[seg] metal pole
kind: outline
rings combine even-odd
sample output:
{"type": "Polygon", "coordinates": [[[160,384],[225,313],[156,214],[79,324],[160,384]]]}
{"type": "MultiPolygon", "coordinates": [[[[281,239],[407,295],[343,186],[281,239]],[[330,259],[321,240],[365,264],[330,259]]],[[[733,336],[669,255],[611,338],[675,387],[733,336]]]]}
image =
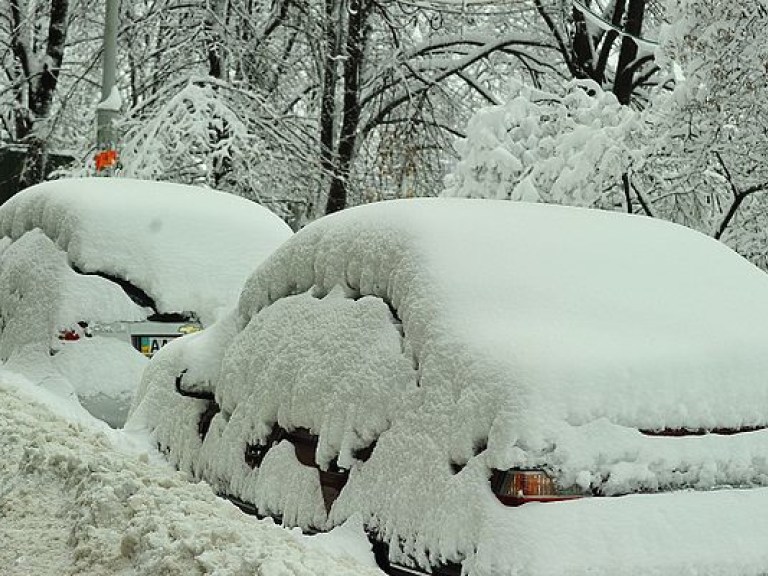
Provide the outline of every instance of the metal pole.
{"type": "Polygon", "coordinates": [[[105,22],[103,48],[103,72],[101,94],[101,101],[97,109],[97,152],[112,150],[116,150],[116,136],[113,129],[113,122],[119,110],[119,99],[116,103],[111,96],[115,86],[116,66],[117,38],[119,0],[106,0],[105,22]]]}

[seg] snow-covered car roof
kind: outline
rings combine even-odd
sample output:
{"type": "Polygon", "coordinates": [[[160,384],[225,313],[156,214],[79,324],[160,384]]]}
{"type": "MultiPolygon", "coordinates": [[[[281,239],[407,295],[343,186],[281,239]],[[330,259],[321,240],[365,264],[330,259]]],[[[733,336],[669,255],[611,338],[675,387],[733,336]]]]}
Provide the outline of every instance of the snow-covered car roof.
{"type": "Polygon", "coordinates": [[[768,276],[722,244],[687,228],[654,219],[609,212],[523,203],[426,199],[365,206],[319,221],[286,244],[248,281],[240,300],[240,313],[246,320],[277,299],[318,286],[325,292],[340,284],[355,293],[382,297],[398,311],[415,358],[420,364],[440,355],[454,358],[451,367],[434,366],[434,385],[489,388],[497,384],[515,397],[515,412],[544,409],[543,419],[579,425],[602,418],[631,427],[740,427],[768,422],[768,276]],[[457,367],[464,373],[456,382],[457,367]]]}
{"type": "Polygon", "coordinates": [[[67,254],[71,263],[82,272],[98,272],[124,279],[141,289],[155,300],[159,312],[195,311],[205,318],[212,318],[216,310],[235,301],[244,280],[257,265],[291,234],[289,227],[270,211],[261,206],[230,194],[184,185],[117,178],[62,179],[44,183],[22,191],[0,207],[0,236],[8,236],[15,240],[34,228],[39,228],[67,254]]]}
{"type": "MultiPolygon", "coordinates": [[[[681,550],[672,540],[642,535],[653,528],[625,530],[626,513],[654,516],[659,509],[652,497],[553,504],[543,513],[504,509],[488,485],[492,470],[541,468],[552,474],[560,485],[605,495],[768,484],[768,406],[768,276],[723,245],[690,229],[645,217],[574,208],[484,200],[422,199],[381,203],[352,209],[317,220],[284,243],[247,281],[235,313],[202,333],[166,347],[148,366],[133,407],[132,425],[147,425],[177,466],[209,481],[216,490],[254,503],[261,512],[279,515],[290,524],[328,528],[359,512],[368,526],[390,545],[390,556],[426,566],[465,559],[470,574],[550,574],[552,570],[527,570],[524,564],[561,546],[519,539],[521,518],[535,531],[546,531],[546,520],[572,525],[576,518],[605,518],[607,534],[622,533],[661,564],[624,554],[635,573],[677,574],[692,567],[714,574],[739,574],[736,558],[750,569],[767,560],[762,550],[734,548],[722,558],[735,568],[713,573],[698,543],[681,550]],[[348,480],[326,517],[316,471],[301,465],[284,441],[267,452],[255,469],[245,456],[254,444],[264,444],[274,424],[285,430],[307,429],[317,437],[316,462],[322,470],[333,464],[350,469],[348,480]],[[653,436],[651,432],[674,430],[756,430],[732,435],[653,436]],[[184,386],[209,402],[181,397],[173,384],[183,369],[184,386]],[[516,552],[520,546],[536,547],[526,556],[516,552]]],[[[733,497],[692,498],[680,506],[687,527],[713,503],[733,497]]],[[[587,531],[567,550],[580,563],[579,550],[604,549],[607,542],[589,543],[587,531]]],[[[740,536],[713,525],[707,538],[737,542],[740,536]]],[[[611,574],[617,565],[608,554],[594,568],[595,574],[611,574]]]]}

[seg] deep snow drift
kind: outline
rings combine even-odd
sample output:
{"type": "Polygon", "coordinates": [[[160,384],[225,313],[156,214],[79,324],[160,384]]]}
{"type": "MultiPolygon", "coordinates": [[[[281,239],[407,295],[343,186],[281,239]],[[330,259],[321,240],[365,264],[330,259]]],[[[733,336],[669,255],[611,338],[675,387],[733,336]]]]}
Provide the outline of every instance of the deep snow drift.
{"type": "Polygon", "coordinates": [[[566,565],[572,574],[759,574],[768,569],[768,522],[765,517],[768,477],[768,430],[728,436],[649,437],[640,430],[735,428],[768,425],[768,277],[722,244],[679,226],[636,216],[562,207],[504,202],[436,199],[389,202],[351,209],[315,222],[284,243],[248,280],[237,310],[206,331],[163,349],[146,371],[130,423],[147,427],[174,463],[223,491],[254,502],[260,509],[302,526],[331,527],[356,512],[390,544],[393,560],[423,564],[463,560],[471,574],[550,574],[560,574],[566,565]],[[506,509],[493,498],[488,481],[491,469],[544,467],[562,484],[606,495],[696,488],[703,492],[588,499],[562,504],[506,509]],[[247,446],[264,442],[274,422],[288,430],[303,426],[319,436],[317,462],[323,468],[333,460],[351,469],[348,481],[326,519],[316,470],[301,465],[286,441],[269,451],[260,466],[252,470],[244,457],[247,446]],[[186,389],[213,392],[219,408],[202,442],[198,423],[209,402],[179,396],[173,382],[183,369],[186,389]],[[357,449],[374,446],[367,462],[354,457],[357,449]]]}
{"type": "MultiPolygon", "coordinates": [[[[25,383],[4,372],[0,372],[0,549],[0,572],[6,576],[119,575],[123,576],[194,575],[239,576],[297,576],[382,574],[373,566],[367,542],[360,528],[353,523],[321,538],[305,537],[243,514],[231,504],[215,497],[207,485],[190,483],[184,475],[147,456],[141,436],[134,437],[102,427],[95,420],[63,418],[31,400],[20,387],[25,383]]],[[[66,413],[66,404],[49,395],[48,400],[66,413]]]]}

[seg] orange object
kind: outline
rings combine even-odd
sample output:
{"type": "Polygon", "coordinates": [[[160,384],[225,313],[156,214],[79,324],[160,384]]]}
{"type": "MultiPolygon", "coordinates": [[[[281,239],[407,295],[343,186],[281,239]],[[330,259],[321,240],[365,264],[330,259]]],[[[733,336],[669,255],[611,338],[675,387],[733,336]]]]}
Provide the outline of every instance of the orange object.
{"type": "Polygon", "coordinates": [[[117,163],[118,158],[118,154],[116,150],[111,149],[96,153],[94,160],[95,159],[96,170],[99,171],[110,168],[114,167],[117,163]]]}
{"type": "Polygon", "coordinates": [[[491,487],[498,500],[506,506],[518,506],[530,502],[553,502],[577,499],[586,496],[585,491],[577,486],[563,489],[559,488],[551,477],[542,470],[531,470],[511,469],[506,471],[494,470],[491,480],[491,487]]]}

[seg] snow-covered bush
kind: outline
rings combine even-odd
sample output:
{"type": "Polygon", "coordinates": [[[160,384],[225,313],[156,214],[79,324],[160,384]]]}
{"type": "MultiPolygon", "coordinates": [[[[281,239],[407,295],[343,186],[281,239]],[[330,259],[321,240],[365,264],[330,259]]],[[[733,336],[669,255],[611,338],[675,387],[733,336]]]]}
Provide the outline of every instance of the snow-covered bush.
{"type": "Polygon", "coordinates": [[[516,81],[513,86],[513,96],[504,106],[494,106],[480,110],[469,123],[467,137],[456,144],[461,159],[447,179],[446,196],[519,200],[608,208],[623,203],[622,175],[629,169],[633,156],[633,139],[640,127],[636,113],[618,103],[614,95],[590,81],[569,82],[561,94],[546,93],[516,81]]]}
{"type": "Polygon", "coordinates": [[[456,145],[461,159],[446,180],[445,195],[534,201],[633,211],[683,224],[722,240],[763,268],[768,268],[768,234],[768,203],[764,197],[768,189],[768,97],[768,40],[763,32],[768,25],[768,1],[713,2],[705,0],[669,0],[666,10],[668,24],[662,27],[654,60],[664,73],[648,107],[640,112],[619,105],[613,96],[588,83],[570,82],[561,93],[549,94],[515,83],[515,97],[505,104],[480,110],[468,125],[467,137],[456,145]]]}
{"type": "Polygon", "coordinates": [[[123,120],[125,131],[121,148],[122,173],[129,177],[151,180],[166,179],[171,173],[179,182],[200,183],[212,183],[214,173],[226,162],[237,162],[249,148],[256,145],[255,135],[249,134],[246,124],[210,84],[197,84],[190,82],[171,94],[168,99],[155,109],[151,117],[146,118],[141,115],[123,120]]]}

